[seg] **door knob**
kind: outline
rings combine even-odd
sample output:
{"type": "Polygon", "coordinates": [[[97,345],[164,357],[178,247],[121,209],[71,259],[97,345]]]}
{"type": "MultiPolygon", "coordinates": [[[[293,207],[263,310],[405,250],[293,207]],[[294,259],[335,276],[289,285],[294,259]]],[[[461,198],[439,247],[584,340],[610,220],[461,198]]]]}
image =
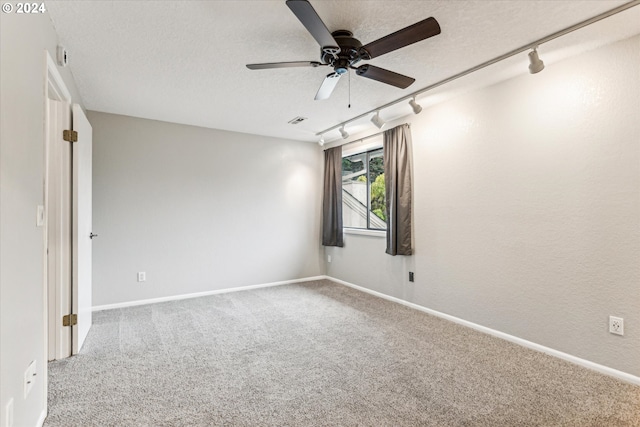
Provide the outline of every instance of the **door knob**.
{"type": "Polygon", "coordinates": [[[92,231],[89,236],[91,240],[92,238],[93,240],[93,238],[98,236],[98,234],[94,234],[92,231]]]}

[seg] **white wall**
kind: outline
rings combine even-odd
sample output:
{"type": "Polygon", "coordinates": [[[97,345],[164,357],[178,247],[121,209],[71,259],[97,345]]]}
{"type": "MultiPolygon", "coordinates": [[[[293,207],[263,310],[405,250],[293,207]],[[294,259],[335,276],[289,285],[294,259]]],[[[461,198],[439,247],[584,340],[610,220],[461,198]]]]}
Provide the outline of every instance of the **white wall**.
{"type": "Polygon", "coordinates": [[[88,112],[94,131],[93,169],[94,231],[100,236],[94,239],[93,302],[95,306],[172,296],[316,276],[324,273],[319,241],[322,154],[319,145],[94,112],[88,112]],[[146,271],[147,281],[142,283],[136,281],[137,271],[146,271]]]}
{"type": "MultiPolygon", "coordinates": [[[[1,13],[0,18],[0,76],[1,82],[0,99],[0,298],[0,421],[4,426],[6,404],[12,397],[14,401],[14,426],[34,426],[44,415],[46,399],[45,387],[46,369],[44,328],[45,304],[43,292],[44,268],[43,228],[36,228],[36,206],[44,204],[44,108],[45,48],[54,56],[58,39],[48,14],[18,15],[14,13],[1,13]],[[23,373],[33,359],[38,367],[37,381],[27,399],[23,399],[23,373]]],[[[59,69],[75,102],[81,102],[69,69],[59,69]]]]}
{"type": "Polygon", "coordinates": [[[426,109],[419,115],[395,122],[412,122],[415,202],[415,256],[395,258],[384,254],[384,238],[346,234],[344,248],[326,248],[326,255],[333,255],[326,274],[365,287],[635,375],[640,373],[640,36],[548,66],[541,74],[522,76],[426,109]],[[625,337],[608,334],[608,315],[624,317],[625,337]],[[408,283],[408,271],[415,271],[415,283],[408,283]]]}

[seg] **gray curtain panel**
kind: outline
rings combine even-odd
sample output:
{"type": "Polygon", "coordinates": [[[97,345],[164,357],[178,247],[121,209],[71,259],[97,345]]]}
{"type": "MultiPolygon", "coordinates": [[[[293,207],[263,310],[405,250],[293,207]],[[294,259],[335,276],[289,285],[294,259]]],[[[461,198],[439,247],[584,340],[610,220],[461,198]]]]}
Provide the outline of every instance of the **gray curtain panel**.
{"type": "Polygon", "coordinates": [[[337,147],[325,150],[324,155],[325,164],[324,173],[323,208],[322,244],[325,246],[335,246],[344,247],[343,236],[342,199],[342,146],[337,147]]]}
{"type": "Polygon", "coordinates": [[[412,255],[412,177],[410,156],[411,142],[410,128],[408,124],[404,124],[384,132],[383,144],[384,150],[384,166],[386,199],[387,231],[387,242],[386,253],[392,255],[412,255]]]}

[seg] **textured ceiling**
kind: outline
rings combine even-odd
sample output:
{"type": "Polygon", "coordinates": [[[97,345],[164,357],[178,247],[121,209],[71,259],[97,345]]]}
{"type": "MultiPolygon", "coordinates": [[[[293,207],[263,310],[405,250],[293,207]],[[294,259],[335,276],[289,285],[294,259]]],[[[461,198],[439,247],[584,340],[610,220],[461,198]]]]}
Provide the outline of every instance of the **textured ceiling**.
{"type": "MultiPolygon", "coordinates": [[[[442,34],[372,60],[371,64],[414,77],[417,81],[405,90],[353,75],[350,84],[351,108],[348,108],[349,80],[343,77],[329,100],[313,101],[314,96],[329,68],[298,68],[249,71],[244,64],[277,61],[319,60],[320,48],[282,0],[208,1],[57,1],[45,2],[61,40],[70,53],[70,66],[87,109],[179,123],[306,141],[318,141],[316,133],[448,77],[624,3],[620,1],[511,0],[441,1],[310,0],[330,31],[347,28],[364,44],[431,16],[439,20],[442,34]],[[305,116],[308,120],[296,125],[286,123],[297,116],[305,116]]],[[[575,53],[640,33],[640,6],[540,47],[540,55],[547,65],[575,53]]],[[[527,71],[527,58],[525,53],[439,89],[439,93],[484,85],[527,71]]],[[[410,112],[407,105],[385,109],[381,116],[390,119],[410,112]]],[[[332,132],[326,139],[338,138],[337,132],[332,132]]]]}

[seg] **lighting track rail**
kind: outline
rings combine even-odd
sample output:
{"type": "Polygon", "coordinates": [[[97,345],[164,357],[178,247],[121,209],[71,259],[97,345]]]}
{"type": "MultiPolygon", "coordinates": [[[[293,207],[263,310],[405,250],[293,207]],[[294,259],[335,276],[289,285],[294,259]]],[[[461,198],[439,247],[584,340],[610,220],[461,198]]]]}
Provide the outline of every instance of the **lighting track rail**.
{"type": "Polygon", "coordinates": [[[374,113],[378,114],[381,110],[407,100],[413,101],[411,104],[415,111],[417,110],[414,105],[416,96],[458,79],[467,75],[514,56],[532,49],[534,50],[539,46],[543,44],[600,21],[636,6],[640,5],[640,0],[633,0],[581,22],[549,35],[545,37],[515,49],[504,54],[430,85],[388,103],[321,131],[316,133],[317,136],[322,136],[331,131],[339,128],[344,139],[349,136],[345,137],[346,132],[344,128],[347,124],[358,120],[368,116],[374,113]]]}

